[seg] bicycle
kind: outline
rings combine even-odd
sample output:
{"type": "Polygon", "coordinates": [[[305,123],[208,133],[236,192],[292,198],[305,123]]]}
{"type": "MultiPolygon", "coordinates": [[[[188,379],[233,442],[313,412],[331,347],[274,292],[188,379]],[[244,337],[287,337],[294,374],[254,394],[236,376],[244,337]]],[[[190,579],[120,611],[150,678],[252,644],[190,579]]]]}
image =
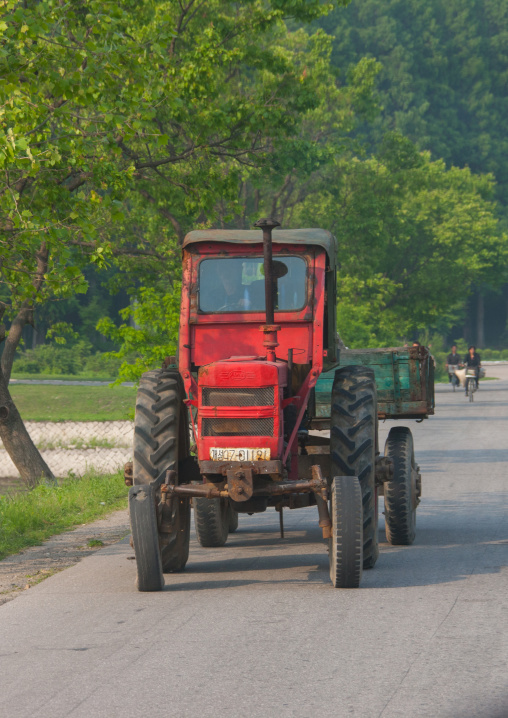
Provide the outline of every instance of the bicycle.
{"type": "Polygon", "coordinates": [[[450,365],[452,364],[448,365],[448,371],[450,378],[451,383],[454,393],[455,391],[457,386],[459,386],[459,379],[456,374],[455,372],[458,366],[459,365],[450,365]]]}
{"type": "Polygon", "coordinates": [[[465,388],[466,396],[469,396],[469,401],[472,402],[474,401],[474,394],[478,388],[478,381],[477,376],[476,369],[466,367],[465,388]]]}

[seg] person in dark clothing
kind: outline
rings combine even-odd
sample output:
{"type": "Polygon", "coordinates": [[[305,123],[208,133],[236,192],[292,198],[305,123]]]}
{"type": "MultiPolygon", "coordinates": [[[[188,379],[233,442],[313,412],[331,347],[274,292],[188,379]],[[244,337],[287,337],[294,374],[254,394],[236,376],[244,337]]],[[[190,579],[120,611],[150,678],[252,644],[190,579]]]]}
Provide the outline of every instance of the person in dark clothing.
{"type": "Polygon", "coordinates": [[[460,357],[457,352],[457,348],[455,344],[451,348],[451,353],[448,355],[446,364],[447,368],[450,365],[457,365],[457,366],[461,363],[460,358],[460,357]]]}
{"type": "MultiPolygon", "coordinates": [[[[460,357],[457,352],[457,348],[456,345],[452,345],[450,354],[447,356],[446,365],[446,369],[449,370],[449,367],[453,367],[455,369],[459,368],[461,362],[460,357]]],[[[452,382],[454,378],[456,379],[455,375],[449,372],[449,382],[452,382]]],[[[458,385],[458,379],[457,382],[458,385]]]]}
{"type": "Polygon", "coordinates": [[[222,294],[217,294],[218,304],[217,310],[221,311],[239,311],[250,308],[250,301],[247,289],[242,283],[242,279],[241,268],[237,266],[232,267],[221,263],[218,268],[218,275],[221,281],[222,287],[222,294]]]}
{"type": "MultiPolygon", "coordinates": [[[[476,351],[476,347],[472,345],[468,348],[468,352],[465,356],[463,362],[467,370],[468,369],[475,369],[476,385],[478,389],[479,383],[479,376],[481,364],[481,359],[480,355],[476,351]]],[[[468,382],[466,379],[466,386],[465,390],[466,396],[468,393],[468,382]]]]}

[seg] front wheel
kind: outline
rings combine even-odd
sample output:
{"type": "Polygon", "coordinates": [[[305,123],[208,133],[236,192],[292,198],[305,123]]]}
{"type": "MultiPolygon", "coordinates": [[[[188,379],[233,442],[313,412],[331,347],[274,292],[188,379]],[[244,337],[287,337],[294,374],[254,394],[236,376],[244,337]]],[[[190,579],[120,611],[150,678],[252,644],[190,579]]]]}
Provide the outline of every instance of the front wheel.
{"type": "Polygon", "coordinates": [[[229,509],[229,516],[228,529],[229,533],[233,533],[237,530],[239,523],[239,519],[238,512],[233,509],[230,504],[229,509]]]}
{"type": "Polygon", "coordinates": [[[476,381],[474,378],[468,377],[470,378],[466,378],[466,384],[465,388],[466,394],[469,398],[469,402],[473,402],[474,400],[474,392],[476,391],[477,385],[476,381]]]}
{"type": "Polygon", "coordinates": [[[334,478],[331,486],[330,509],[330,514],[332,522],[332,535],[329,541],[329,559],[330,577],[332,584],[336,588],[358,588],[362,577],[363,561],[363,522],[362,491],[357,477],[351,476],[340,476],[334,478]]]}
{"type": "Polygon", "coordinates": [[[196,533],[198,541],[202,547],[222,547],[226,542],[228,537],[230,522],[230,515],[231,509],[228,499],[222,499],[194,498],[193,503],[196,533]]]}
{"type": "MultiPolygon", "coordinates": [[[[133,454],[133,486],[131,492],[141,498],[147,495],[148,487],[152,485],[151,493],[158,540],[151,561],[155,567],[160,559],[164,573],[182,571],[188,561],[190,532],[190,502],[188,498],[173,497],[170,501],[162,501],[161,478],[168,469],[178,472],[179,462],[189,456],[189,441],[187,427],[187,410],[183,402],[185,392],[178,371],[165,369],[146,372],[140,379],[136,402],[133,454]],[[137,494],[133,489],[139,489],[137,494]]],[[[140,525],[148,532],[146,541],[139,535],[137,551],[135,530],[133,525],[132,532],[138,570],[138,590],[157,590],[139,588],[142,583],[139,561],[144,562],[139,547],[152,544],[152,514],[147,512],[140,525]]],[[[130,510],[138,509],[138,502],[130,501],[130,510]]],[[[177,484],[181,482],[177,475],[177,484]]]]}
{"type": "Polygon", "coordinates": [[[156,509],[156,493],[153,485],[132,486],[129,492],[129,509],[132,537],[132,544],[134,549],[137,569],[137,590],[144,592],[161,591],[165,584],[162,569],[161,552],[160,554],[156,509]]]}
{"type": "Polygon", "coordinates": [[[336,371],[332,391],[331,406],[330,454],[332,476],[337,475],[357,477],[361,489],[363,508],[363,569],[373,568],[379,556],[377,496],[375,473],[375,459],[378,441],[377,393],[373,369],[366,367],[353,365],[340,368],[336,371]]]}

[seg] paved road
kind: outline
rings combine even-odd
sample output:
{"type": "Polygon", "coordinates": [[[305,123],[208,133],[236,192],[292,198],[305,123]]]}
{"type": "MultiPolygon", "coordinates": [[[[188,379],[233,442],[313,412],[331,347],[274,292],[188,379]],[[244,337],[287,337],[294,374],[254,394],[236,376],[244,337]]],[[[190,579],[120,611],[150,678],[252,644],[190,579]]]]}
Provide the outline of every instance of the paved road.
{"type": "MultiPolygon", "coordinates": [[[[329,718],[504,718],[508,715],[507,662],[507,608],[508,604],[506,511],[508,454],[508,376],[504,382],[484,382],[474,404],[466,403],[463,394],[439,387],[437,417],[412,427],[424,481],[424,497],[419,510],[417,539],[413,547],[389,547],[383,540],[377,568],[366,573],[360,590],[334,591],[328,582],[327,561],[314,510],[286,512],[287,540],[277,539],[277,516],[273,511],[245,518],[225,549],[201,550],[193,541],[187,573],[168,578],[166,592],[142,595],[135,591],[132,552],[125,541],[100,552],[0,607],[0,716],[5,717],[74,718],[160,716],[184,717],[329,718]]],[[[382,428],[383,439],[389,428],[388,421],[382,428]]]]}

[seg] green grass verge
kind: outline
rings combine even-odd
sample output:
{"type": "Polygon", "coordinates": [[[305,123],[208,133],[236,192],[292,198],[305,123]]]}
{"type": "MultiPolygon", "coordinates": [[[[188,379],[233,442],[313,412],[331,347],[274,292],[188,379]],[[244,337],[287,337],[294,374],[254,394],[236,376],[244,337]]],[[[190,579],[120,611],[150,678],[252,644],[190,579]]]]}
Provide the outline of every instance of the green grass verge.
{"type": "Polygon", "coordinates": [[[104,381],[111,382],[115,381],[117,377],[86,372],[75,374],[36,374],[24,372],[15,372],[13,371],[11,375],[12,380],[20,379],[36,381],[45,380],[76,381],[104,381]]]}
{"type": "Polygon", "coordinates": [[[0,496],[0,559],[31,546],[39,545],[46,539],[82,524],[90,522],[107,514],[116,509],[126,508],[128,489],[125,485],[122,472],[115,474],[101,476],[91,473],[79,478],[70,478],[62,481],[59,486],[50,486],[42,485],[29,492],[22,492],[0,496]]]}
{"type": "Polygon", "coordinates": [[[14,401],[24,421],[101,421],[128,420],[133,418],[136,393],[136,388],[120,386],[113,387],[105,386],[25,385],[11,385],[9,388],[14,401]]]}

